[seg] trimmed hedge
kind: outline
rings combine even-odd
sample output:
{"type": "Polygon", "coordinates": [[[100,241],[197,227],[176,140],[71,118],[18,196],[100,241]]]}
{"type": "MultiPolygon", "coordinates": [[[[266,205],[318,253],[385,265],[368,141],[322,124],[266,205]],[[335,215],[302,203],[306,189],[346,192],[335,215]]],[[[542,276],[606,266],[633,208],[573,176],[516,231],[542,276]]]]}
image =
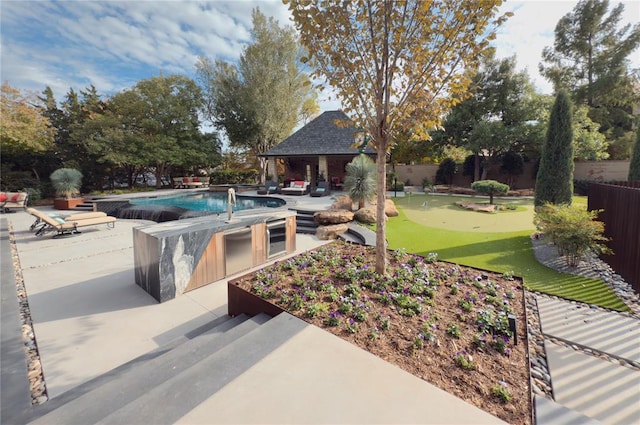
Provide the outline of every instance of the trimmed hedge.
{"type": "Polygon", "coordinates": [[[214,171],[210,176],[210,184],[255,184],[258,182],[259,174],[258,170],[252,169],[247,170],[224,170],[214,171]]]}

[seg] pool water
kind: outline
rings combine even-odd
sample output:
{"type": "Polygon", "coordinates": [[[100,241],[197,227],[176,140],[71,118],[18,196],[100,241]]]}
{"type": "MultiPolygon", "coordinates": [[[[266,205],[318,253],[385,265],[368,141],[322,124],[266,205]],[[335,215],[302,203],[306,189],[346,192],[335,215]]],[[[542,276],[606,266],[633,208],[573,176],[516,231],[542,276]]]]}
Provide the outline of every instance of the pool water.
{"type": "MultiPolygon", "coordinates": [[[[188,210],[204,212],[222,213],[227,211],[227,204],[228,194],[224,192],[204,192],[206,193],[188,194],[164,197],[137,199],[129,201],[133,205],[146,205],[159,206],[180,207],[188,210]]],[[[268,197],[256,197],[236,195],[236,201],[231,210],[237,211],[260,208],[278,208],[285,205],[286,201],[278,198],[268,197]]]]}

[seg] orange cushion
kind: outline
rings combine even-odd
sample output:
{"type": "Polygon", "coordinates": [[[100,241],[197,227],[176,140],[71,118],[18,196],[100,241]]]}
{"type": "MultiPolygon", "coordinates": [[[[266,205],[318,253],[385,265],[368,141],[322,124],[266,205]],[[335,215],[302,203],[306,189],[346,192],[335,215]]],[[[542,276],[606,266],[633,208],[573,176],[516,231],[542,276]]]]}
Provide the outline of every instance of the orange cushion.
{"type": "Polygon", "coordinates": [[[189,183],[189,178],[185,177],[182,179],[183,183],[189,183]]]}
{"type": "Polygon", "coordinates": [[[7,199],[7,197],[5,193],[3,192],[1,193],[0,194],[0,202],[5,202],[7,199]]]}
{"type": "Polygon", "coordinates": [[[199,181],[198,177],[193,177],[192,182],[199,182],[199,181]]]}
{"type": "Polygon", "coordinates": [[[17,193],[13,195],[11,199],[11,202],[17,202],[20,195],[20,193],[17,193]]]}
{"type": "Polygon", "coordinates": [[[293,187],[298,187],[303,188],[304,186],[304,182],[302,181],[294,181],[293,187]]]}

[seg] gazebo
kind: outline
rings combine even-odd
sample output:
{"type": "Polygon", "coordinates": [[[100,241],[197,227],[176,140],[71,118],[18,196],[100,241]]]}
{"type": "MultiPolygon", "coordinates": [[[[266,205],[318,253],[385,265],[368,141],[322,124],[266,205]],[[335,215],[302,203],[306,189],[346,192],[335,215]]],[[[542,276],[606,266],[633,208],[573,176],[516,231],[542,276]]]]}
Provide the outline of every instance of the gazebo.
{"type": "Polygon", "coordinates": [[[285,167],[285,173],[282,180],[286,183],[293,180],[301,180],[308,181],[313,188],[321,181],[330,181],[334,189],[339,187],[344,180],[346,164],[362,152],[370,156],[375,160],[376,151],[370,146],[362,148],[355,146],[357,134],[361,133],[343,111],[326,111],[295,132],[285,140],[262,155],[268,159],[268,173],[273,180],[277,180],[277,160],[283,160],[285,167]]]}

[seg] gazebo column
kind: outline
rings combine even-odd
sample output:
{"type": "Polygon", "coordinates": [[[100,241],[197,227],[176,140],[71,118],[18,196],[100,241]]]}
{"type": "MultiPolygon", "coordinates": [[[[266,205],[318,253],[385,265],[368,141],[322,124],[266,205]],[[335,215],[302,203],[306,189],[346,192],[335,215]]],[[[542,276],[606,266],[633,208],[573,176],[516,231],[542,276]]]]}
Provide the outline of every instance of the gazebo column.
{"type": "Polygon", "coordinates": [[[278,171],[277,167],[276,158],[274,157],[269,157],[267,161],[267,175],[271,175],[271,180],[278,182],[278,171]]]}
{"type": "Polygon", "coordinates": [[[328,170],[327,157],[324,155],[320,155],[318,158],[318,168],[319,176],[317,177],[323,176],[326,182],[327,181],[329,180],[328,170]]]}

